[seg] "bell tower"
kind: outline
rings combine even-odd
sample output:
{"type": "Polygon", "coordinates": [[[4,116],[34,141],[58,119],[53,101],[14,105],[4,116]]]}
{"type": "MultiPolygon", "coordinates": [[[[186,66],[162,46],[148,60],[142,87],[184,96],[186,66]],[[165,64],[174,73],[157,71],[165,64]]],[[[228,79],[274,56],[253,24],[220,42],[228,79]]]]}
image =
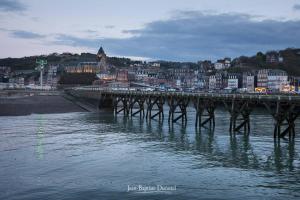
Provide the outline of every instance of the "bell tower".
{"type": "Polygon", "coordinates": [[[104,58],[106,58],[106,55],[102,47],[102,45],[98,51],[97,55],[97,59],[99,62],[104,58]]]}
{"type": "Polygon", "coordinates": [[[106,60],[107,58],[105,53],[102,47],[102,45],[98,51],[97,56],[97,61],[99,62],[98,64],[100,68],[100,72],[102,72],[107,73],[108,71],[108,66],[106,60]]]}

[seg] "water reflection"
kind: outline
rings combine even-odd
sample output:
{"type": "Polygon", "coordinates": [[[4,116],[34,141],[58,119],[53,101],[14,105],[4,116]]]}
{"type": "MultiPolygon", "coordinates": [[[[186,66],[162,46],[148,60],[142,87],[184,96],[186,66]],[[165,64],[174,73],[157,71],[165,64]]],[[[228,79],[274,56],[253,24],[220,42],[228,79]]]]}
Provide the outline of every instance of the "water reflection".
{"type": "MultiPolygon", "coordinates": [[[[150,121],[143,119],[118,116],[111,115],[104,118],[99,116],[98,119],[101,123],[115,123],[117,130],[124,132],[131,142],[138,142],[161,141],[159,150],[168,151],[172,151],[177,154],[184,153],[190,153],[194,155],[204,155],[206,159],[215,164],[224,167],[232,167],[244,169],[252,169],[268,171],[275,171],[280,174],[283,171],[292,171],[299,170],[299,155],[295,148],[295,141],[285,142],[287,141],[274,141],[273,145],[271,145],[272,138],[268,138],[264,136],[258,137],[241,134],[221,134],[217,133],[212,129],[204,129],[200,130],[190,125],[186,126],[178,124],[171,126],[166,123],[154,120],[150,121]],[[252,144],[251,140],[255,140],[252,144]]],[[[92,118],[88,118],[93,124],[96,120],[92,118]]]]}
{"type": "Polygon", "coordinates": [[[36,150],[38,157],[38,159],[43,159],[44,153],[43,141],[44,133],[45,132],[44,129],[43,120],[42,115],[39,115],[37,121],[37,129],[36,133],[37,137],[37,143],[36,150]]]}
{"type": "Polygon", "coordinates": [[[295,141],[293,140],[289,142],[282,143],[281,141],[275,140],[274,143],[274,151],[273,155],[269,156],[269,161],[271,165],[274,160],[276,168],[276,169],[278,173],[280,173],[286,170],[293,171],[295,170],[294,161],[294,160],[299,159],[298,155],[295,151],[295,141]]]}
{"type": "Polygon", "coordinates": [[[0,136],[0,168],[0,190],[7,192],[0,195],[0,199],[61,199],[68,196],[73,199],[80,199],[87,193],[94,194],[95,199],[107,199],[104,195],[118,194],[115,199],[131,199],[126,197],[132,195],[139,199],[147,199],[127,192],[127,184],[176,184],[179,192],[165,197],[181,199],[196,199],[201,196],[205,199],[226,199],[239,198],[272,199],[277,198],[284,199],[298,199],[300,188],[300,174],[299,137],[294,141],[274,141],[271,134],[266,133],[272,125],[265,122],[270,119],[262,115],[253,117],[254,128],[250,135],[237,134],[229,135],[226,117],[226,113],[219,112],[217,116],[217,125],[215,130],[205,129],[195,129],[191,115],[187,125],[183,127],[180,123],[169,126],[167,119],[163,122],[154,120],[150,122],[136,117],[115,116],[109,113],[83,113],[52,115],[37,115],[14,118],[3,118],[0,125],[3,132],[0,136]],[[254,127],[263,127],[263,131],[254,127]],[[13,119],[15,124],[11,126],[13,119]]]}

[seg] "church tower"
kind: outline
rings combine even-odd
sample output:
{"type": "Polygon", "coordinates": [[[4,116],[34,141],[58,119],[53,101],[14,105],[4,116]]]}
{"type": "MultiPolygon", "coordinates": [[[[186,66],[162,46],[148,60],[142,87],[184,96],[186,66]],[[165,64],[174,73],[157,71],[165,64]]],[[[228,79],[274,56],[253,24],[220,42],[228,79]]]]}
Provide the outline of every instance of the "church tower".
{"type": "Polygon", "coordinates": [[[106,55],[102,47],[102,45],[98,51],[97,56],[97,58],[98,64],[100,68],[100,72],[103,73],[107,73],[108,71],[107,59],[106,55]]]}
{"type": "Polygon", "coordinates": [[[102,58],[106,58],[106,55],[102,47],[102,45],[98,51],[97,56],[97,60],[100,62],[102,58]]]}

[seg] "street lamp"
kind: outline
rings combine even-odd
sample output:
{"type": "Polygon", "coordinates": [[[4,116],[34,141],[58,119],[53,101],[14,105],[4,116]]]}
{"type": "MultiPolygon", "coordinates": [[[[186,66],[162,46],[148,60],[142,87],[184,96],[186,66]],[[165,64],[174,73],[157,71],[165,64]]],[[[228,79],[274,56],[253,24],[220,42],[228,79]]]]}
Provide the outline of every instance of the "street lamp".
{"type": "Polygon", "coordinates": [[[38,65],[35,69],[40,71],[40,84],[42,90],[43,87],[43,73],[44,65],[48,64],[47,63],[47,60],[39,59],[38,59],[36,60],[36,64],[38,64],[38,65]]]}

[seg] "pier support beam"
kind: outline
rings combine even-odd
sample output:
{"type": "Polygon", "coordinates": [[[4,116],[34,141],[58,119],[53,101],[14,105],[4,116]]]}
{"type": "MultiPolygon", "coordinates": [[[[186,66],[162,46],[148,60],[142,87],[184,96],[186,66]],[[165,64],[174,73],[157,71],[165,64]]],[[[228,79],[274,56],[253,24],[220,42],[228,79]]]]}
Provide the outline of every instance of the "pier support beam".
{"type": "Polygon", "coordinates": [[[159,121],[163,121],[164,117],[164,113],[163,106],[165,104],[165,100],[164,97],[160,96],[156,96],[158,97],[150,97],[146,100],[147,108],[146,119],[150,120],[153,119],[158,116],[159,120],[159,121]],[[153,113],[152,115],[153,111],[157,111],[154,114],[153,113]]]}
{"type": "Polygon", "coordinates": [[[223,103],[225,107],[229,112],[230,114],[230,122],[229,131],[230,133],[235,132],[233,133],[241,131],[242,128],[244,128],[244,134],[249,134],[250,132],[250,115],[252,110],[252,106],[250,106],[250,102],[246,100],[243,101],[239,100],[239,101],[233,98],[230,102],[224,100],[223,103]]]}
{"type": "Polygon", "coordinates": [[[215,127],[215,117],[214,112],[216,107],[215,102],[211,99],[203,99],[197,98],[193,100],[194,106],[196,110],[196,116],[195,127],[198,128],[196,127],[202,128],[200,127],[205,127],[205,125],[209,123],[209,127],[210,129],[215,127]]]}
{"type": "Polygon", "coordinates": [[[187,121],[187,109],[189,102],[189,98],[183,97],[172,97],[168,99],[169,111],[169,115],[168,122],[171,123],[175,123],[180,119],[182,120],[182,124],[186,125],[187,121]],[[177,114],[179,115],[176,115],[177,114]]]}
{"type": "Polygon", "coordinates": [[[276,103],[272,102],[265,102],[263,103],[269,112],[272,116],[275,122],[274,125],[274,130],[273,137],[276,138],[284,138],[287,134],[289,135],[289,139],[294,139],[295,137],[295,121],[300,114],[300,108],[295,105],[295,104],[277,101],[276,103]]]}
{"type": "Polygon", "coordinates": [[[138,113],[140,116],[140,118],[144,118],[145,114],[144,109],[145,98],[144,97],[136,96],[134,97],[132,97],[130,101],[129,107],[130,111],[130,116],[132,117],[137,115],[138,113]],[[134,112],[135,106],[137,106],[137,110],[135,111],[134,112]]]}
{"type": "Polygon", "coordinates": [[[107,102],[107,99],[105,95],[101,95],[99,100],[98,101],[98,107],[97,105],[98,110],[100,110],[106,107],[110,107],[105,104],[107,104],[106,100],[107,102]]]}
{"type": "Polygon", "coordinates": [[[119,97],[115,97],[114,100],[114,105],[115,115],[116,115],[123,111],[123,115],[125,116],[129,116],[129,97],[125,96],[121,96],[119,97]],[[119,108],[120,106],[120,110],[119,108]]]}

